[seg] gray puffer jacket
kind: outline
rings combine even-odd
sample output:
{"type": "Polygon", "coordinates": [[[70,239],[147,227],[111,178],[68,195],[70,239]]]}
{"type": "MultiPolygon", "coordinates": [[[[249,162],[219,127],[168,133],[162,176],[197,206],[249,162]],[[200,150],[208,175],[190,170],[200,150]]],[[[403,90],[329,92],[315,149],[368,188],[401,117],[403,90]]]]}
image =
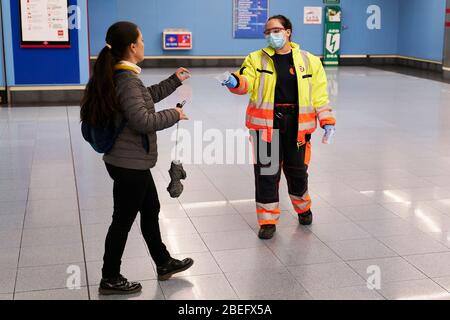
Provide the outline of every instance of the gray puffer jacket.
{"type": "Polygon", "coordinates": [[[115,75],[115,85],[122,116],[126,119],[127,124],[117,139],[111,151],[103,156],[103,160],[107,163],[122,168],[142,170],[146,170],[155,166],[157,159],[157,140],[156,131],[162,130],[171,127],[179,121],[179,113],[174,109],[168,109],[156,112],[154,104],[162,100],[171,94],[182,84],[175,74],[158,84],[147,88],[135,73],[131,71],[123,71],[115,75]],[[148,140],[148,153],[144,146],[145,135],[147,135],[148,140]]]}

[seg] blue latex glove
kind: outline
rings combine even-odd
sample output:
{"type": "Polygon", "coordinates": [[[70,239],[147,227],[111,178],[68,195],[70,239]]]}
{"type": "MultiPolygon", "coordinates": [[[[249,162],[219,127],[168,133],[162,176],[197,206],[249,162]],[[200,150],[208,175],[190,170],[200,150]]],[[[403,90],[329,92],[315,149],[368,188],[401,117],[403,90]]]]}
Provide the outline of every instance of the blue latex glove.
{"type": "Polygon", "coordinates": [[[238,83],[236,78],[232,75],[230,75],[228,79],[223,82],[222,83],[223,86],[227,86],[229,88],[236,88],[236,87],[238,83]]]}
{"type": "Polygon", "coordinates": [[[324,127],[325,133],[323,138],[322,141],[325,144],[331,144],[331,140],[333,136],[334,135],[336,130],[334,125],[325,125],[324,127]]]}

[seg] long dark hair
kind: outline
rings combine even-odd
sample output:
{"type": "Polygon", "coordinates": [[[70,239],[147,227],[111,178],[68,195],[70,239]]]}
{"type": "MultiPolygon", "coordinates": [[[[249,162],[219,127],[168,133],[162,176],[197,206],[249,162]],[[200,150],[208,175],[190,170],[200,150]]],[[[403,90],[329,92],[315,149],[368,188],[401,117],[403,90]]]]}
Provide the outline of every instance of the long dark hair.
{"type": "Polygon", "coordinates": [[[106,37],[106,45],[101,51],[93,67],[93,73],[86,87],[82,101],[80,115],[81,121],[86,122],[93,126],[105,126],[113,120],[118,110],[118,106],[113,78],[114,70],[114,66],[125,57],[128,48],[131,44],[136,42],[139,36],[139,31],[138,26],[130,22],[121,21],[116,23],[109,27],[106,37]]]}
{"type": "Polygon", "coordinates": [[[291,30],[291,35],[289,38],[289,40],[291,40],[293,29],[292,23],[291,22],[286,16],[282,15],[274,15],[269,18],[268,21],[275,19],[279,20],[280,22],[286,30],[291,30]]]}

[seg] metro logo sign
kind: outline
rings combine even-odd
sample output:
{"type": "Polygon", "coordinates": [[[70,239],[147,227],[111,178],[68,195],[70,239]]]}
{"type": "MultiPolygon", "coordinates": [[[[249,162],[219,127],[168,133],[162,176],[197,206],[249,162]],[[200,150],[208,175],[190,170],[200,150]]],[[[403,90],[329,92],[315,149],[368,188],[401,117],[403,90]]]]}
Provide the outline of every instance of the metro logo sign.
{"type": "Polygon", "coordinates": [[[163,49],[166,50],[188,50],[192,49],[192,33],[187,31],[164,31],[163,34],[163,49]]]}
{"type": "Polygon", "coordinates": [[[166,38],[166,43],[168,43],[168,45],[176,44],[177,40],[177,37],[176,37],[172,35],[167,35],[166,38]]]}

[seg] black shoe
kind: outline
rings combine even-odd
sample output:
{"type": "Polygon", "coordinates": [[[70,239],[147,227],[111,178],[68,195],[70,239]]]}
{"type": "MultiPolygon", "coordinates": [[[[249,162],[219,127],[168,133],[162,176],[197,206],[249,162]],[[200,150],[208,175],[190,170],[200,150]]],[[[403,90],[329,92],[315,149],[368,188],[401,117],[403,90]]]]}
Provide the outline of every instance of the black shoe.
{"type": "Polygon", "coordinates": [[[125,278],[121,275],[115,278],[105,279],[101,280],[99,288],[99,293],[103,295],[112,295],[117,294],[121,295],[137,293],[141,291],[142,287],[140,283],[136,282],[130,282],[125,278]]]}
{"type": "Polygon", "coordinates": [[[181,261],[176,259],[171,258],[167,264],[161,266],[157,266],[158,280],[163,281],[167,280],[173,275],[177,273],[182,272],[188,269],[192,266],[194,262],[192,258],[187,258],[181,261]]]}
{"type": "Polygon", "coordinates": [[[258,236],[261,239],[271,239],[276,230],[276,225],[272,224],[262,225],[259,231],[258,236]]]}
{"type": "Polygon", "coordinates": [[[313,221],[313,215],[311,211],[312,210],[310,210],[303,214],[299,214],[298,216],[300,225],[311,225],[313,221]]]}

